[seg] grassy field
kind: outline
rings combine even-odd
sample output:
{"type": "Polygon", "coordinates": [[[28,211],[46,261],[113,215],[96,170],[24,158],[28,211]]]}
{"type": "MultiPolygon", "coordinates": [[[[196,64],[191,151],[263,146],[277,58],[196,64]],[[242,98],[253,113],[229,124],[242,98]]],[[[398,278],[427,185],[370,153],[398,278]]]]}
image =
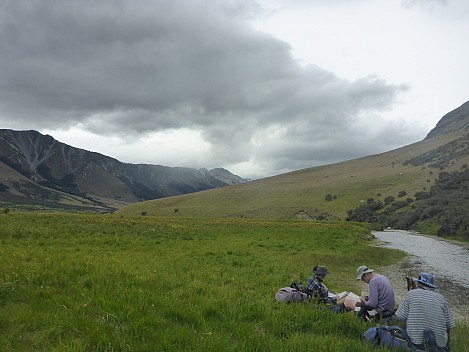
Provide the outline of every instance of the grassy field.
{"type": "MultiPolygon", "coordinates": [[[[373,351],[371,347],[362,344],[359,337],[368,326],[351,313],[338,315],[311,304],[278,304],[274,299],[276,289],[310,277],[312,265],[326,264],[332,273],[325,281],[329,288],[338,291],[360,289],[354,275],[356,266],[365,263],[376,268],[398,260],[402,253],[369,246],[367,229],[352,224],[218,219],[183,219],[140,217],[127,218],[110,215],[11,213],[0,215],[0,351],[373,351]]],[[[458,326],[452,336],[453,351],[464,351],[469,342],[467,325],[458,326]]]]}

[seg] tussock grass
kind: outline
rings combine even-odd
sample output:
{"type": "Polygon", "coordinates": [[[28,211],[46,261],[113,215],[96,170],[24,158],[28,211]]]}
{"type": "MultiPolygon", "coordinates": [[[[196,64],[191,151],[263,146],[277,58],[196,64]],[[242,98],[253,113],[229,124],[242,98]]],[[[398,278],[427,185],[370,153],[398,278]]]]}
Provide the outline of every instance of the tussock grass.
{"type": "MultiPolygon", "coordinates": [[[[5,351],[359,351],[374,350],[360,342],[360,335],[368,326],[350,314],[338,315],[311,304],[279,304],[273,299],[277,289],[310,276],[312,265],[326,264],[332,273],[325,282],[331,289],[359,291],[358,283],[354,279],[355,268],[365,262],[377,268],[401,257],[400,252],[369,246],[365,239],[369,232],[363,227],[353,224],[215,219],[124,218],[108,215],[38,214],[10,214],[0,217],[0,350],[5,351]]],[[[455,347],[467,345],[467,336],[455,333],[454,351],[463,350],[455,347]]],[[[455,331],[468,329],[464,324],[455,331]]]]}

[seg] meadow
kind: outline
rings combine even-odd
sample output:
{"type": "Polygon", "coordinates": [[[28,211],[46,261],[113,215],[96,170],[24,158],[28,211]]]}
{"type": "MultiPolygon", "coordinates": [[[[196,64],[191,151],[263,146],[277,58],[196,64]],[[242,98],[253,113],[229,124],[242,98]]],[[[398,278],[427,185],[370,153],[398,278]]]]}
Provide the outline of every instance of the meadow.
{"type": "MultiPolygon", "coordinates": [[[[372,347],[362,344],[360,337],[369,325],[355,317],[353,313],[337,314],[315,304],[279,304],[273,298],[279,288],[309,278],[313,265],[326,264],[331,272],[325,282],[334,291],[350,290],[359,293],[360,287],[354,276],[356,267],[364,263],[377,269],[402,258],[402,253],[370,245],[368,228],[348,223],[323,223],[308,221],[269,221],[238,219],[207,219],[139,217],[53,213],[18,213],[0,214],[0,351],[374,351],[372,347]]],[[[468,326],[458,324],[452,336],[452,351],[464,351],[469,342],[468,326]]]]}

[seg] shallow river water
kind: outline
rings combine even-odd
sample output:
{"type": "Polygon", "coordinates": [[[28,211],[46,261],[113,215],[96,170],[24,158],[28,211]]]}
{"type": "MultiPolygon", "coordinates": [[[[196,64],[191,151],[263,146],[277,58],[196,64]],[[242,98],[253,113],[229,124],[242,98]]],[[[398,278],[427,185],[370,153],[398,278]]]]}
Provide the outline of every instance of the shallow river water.
{"type": "Polygon", "coordinates": [[[379,241],[379,245],[387,248],[398,249],[409,254],[402,262],[386,267],[380,268],[376,271],[382,273],[390,279],[396,294],[396,300],[399,304],[407,291],[406,276],[416,277],[421,270],[435,275],[435,283],[438,287],[437,290],[447,299],[454,316],[458,320],[469,320],[469,245],[457,242],[449,241],[435,237],[416,234],[405,231],[396,230],[372,232],[379,241]]]}

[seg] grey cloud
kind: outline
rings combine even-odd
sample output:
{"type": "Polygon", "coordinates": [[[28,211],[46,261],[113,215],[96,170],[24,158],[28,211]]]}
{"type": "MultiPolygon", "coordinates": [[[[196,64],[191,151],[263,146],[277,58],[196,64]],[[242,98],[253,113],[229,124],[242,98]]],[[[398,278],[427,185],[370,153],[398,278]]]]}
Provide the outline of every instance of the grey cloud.
{"type": "Polygon", "coordinates": [[[390,150],[406,144],[408,140],[416,140],[415,131],[410,126],[406,126],[404,120],[390,123],[377,118],[370,121],[367,131],[360,126],[347,128],[326,129],[322,130],[320,125],[316,134],[308,136],[306,134],[302,137],[295,134],[285,134],[279,139],[274,138],[268,143],[254,152],[255,157],[266,170],[281,170],[278,172],[285,172],[352,159],[362,156],[373,154],[390,150]]]}
{"type": "Polygon", "coordinates": [[[89,130],[114,135],[139,135],[154,131],[183,128],[193,128],[201,131],[205,139],[213,145],[211,153],[214,160],[235,163],[251,158],[278,158],[278,167],[283,168],[287,162],[299,165],[314,160],[327,160],[327,154],[338,153],[337,159],[356,155],[364,150],[345,147],[330,137],[349,134],[358,116],[388,109],[398,94],[407,88],[403,85],[392,85],[372,75],[352,82],[338,78],[334,73],[312,65],[303,67],[293,60],[288,44],[251,28],[248,21],[261,11],[256,4],[246,1],[133,1],[117,0],[45,1],[1,1],[0,7],[0,121],[4,124],[13,119],[25,128],[64,128],[78,124],[89,130]],[[284,140],[273,145],[260,141],[260,135],[267,139],[270,130],[279,131],[284,140]]]}
{"type": "MultiPolygon", "coordinates": [[[[4,103],[3,110],[13,109],[20,101],[26,112],[22,118],[27,120],[31,111],[43,112],[43,117],[47,122],[47,114],[53,120],[56,115],[82,115],[83,119],[98,112],[145,110],[156,128],[175,127],[158,118],[164,114],[177,116],[182,125],[189,119],[195,124],[205,124],[207,115],[221,111],[256,109],[263,99],[252,99],[251,92],[257,90],[257,82],[277,80],[291,64],[287,45],[270,37],[250,30],[245,23],[226,16],[226,8],[211,9],[208,2],[199,2],[199,7],[185,3],[181,6],[169,1],[147,2],[145,6],[130,6],[130,2],[100,2],[96,9],[95,2],[79,2],[73,1],[38,3],[32,2],[26,7],[23,2],[9,2],[1,9],[10,15],[3,18],[1,23],[3,47],[13,49],[3,50],[0,58],[2,67],[1,89],[13,97],[4,103]]],[[[138,120],[134,127],[137,131],[144,130],[146,126],[139,127],[138,120]]]]}

